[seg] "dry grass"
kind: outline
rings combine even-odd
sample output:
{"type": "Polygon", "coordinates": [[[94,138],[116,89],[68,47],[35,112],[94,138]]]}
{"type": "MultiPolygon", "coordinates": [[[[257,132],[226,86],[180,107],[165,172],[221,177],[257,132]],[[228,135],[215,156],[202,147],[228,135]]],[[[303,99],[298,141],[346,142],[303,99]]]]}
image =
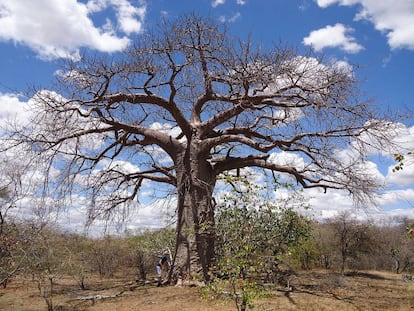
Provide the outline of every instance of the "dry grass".
{"type": "MultiPolygon", "coordinates": [[[[279,288],[268,289],[271,297],[256,301],[254,310],[394,310],[414,310],[414,282],[404,282],[400,275],[384,272],[373,271],[361,273],[349,273],[345,276],[323,271],[300,272],[290,280],[291,288],[279,288]]],[[[53,299],[55,311],[136,311],[140,310],[151,311],[230,310],[236,310],[234,303],[227,298],[217,299],[201,299],[198,287],[177,287],[169,286],[160,288],[150,284],[143,286],[135,283],[132,279],[118,278],[104,280],[97,278],[86,280],[88,290],[81,290],[73,279],[65,278],[57,279],[53,299]],[[97,296],[108,298],[79,300],[78,297],[97,296]]],[[[0,310],[9,311],[39,311],[47,310],[45,300],[41,297],[36,283],[21,279],[11,280],[7,288],[0,290],[0,310]]]]}

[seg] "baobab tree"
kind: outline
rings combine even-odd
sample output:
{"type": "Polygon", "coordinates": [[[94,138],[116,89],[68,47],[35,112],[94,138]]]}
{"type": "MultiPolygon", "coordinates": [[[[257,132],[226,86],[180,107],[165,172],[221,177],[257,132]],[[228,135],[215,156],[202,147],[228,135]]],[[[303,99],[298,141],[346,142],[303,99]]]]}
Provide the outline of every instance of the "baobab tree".
{"type": "Polygon", "coordinates": [[[294,49],[277,47],[266,50],[247,41],[236,40],[227,33],[224,25],[199,16],[188,15],[171,22],[166,21],[139,37],[127,52],[109,59],[85,56],[79,61],[68,62],[64,65],[54,90],[37,90],[31,103],[34,118],[30,125],[16,137],[21,141],[28,142],[32,149],[50,162],[48,178],[51,186],[59,186],[60,191],[53,191],[54,195],[66,195],[68,191],[79,193],[90,198],[89,215],[91,219],[111,214],[134,201],[147,182],[168,184],[174,191],[177,199],[176,245],[174,263],[174,274],[193,275],[199,272],[206,280],[213,258],[215,234],[213,193],[219,175],[232,170],[237,171],[249,167],[292,177],[302,188],[345,189],[358,199],[364,198],[379,186],[361,165],[364,143],[374,144],[385,132],[390,123],[384,123],[367,101],[359,100],[357,82],[349,66],[342,66],[335,62],[324,62],[313,55],[299,55],[294,49]],[[303,165],[280,161],[274,155],[281,152],[295,154],[303,159],[303,165]],[[353,156],[341,157],[338,151],[353,145],[353,156]]]}

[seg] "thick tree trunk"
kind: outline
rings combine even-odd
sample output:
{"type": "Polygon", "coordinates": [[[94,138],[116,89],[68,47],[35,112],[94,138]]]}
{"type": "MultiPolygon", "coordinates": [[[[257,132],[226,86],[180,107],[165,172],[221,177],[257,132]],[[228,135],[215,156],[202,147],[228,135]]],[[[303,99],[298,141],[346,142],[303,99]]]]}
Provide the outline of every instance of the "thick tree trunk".
{"type": "Polygon", "coordinates": [[[177,166],[177,178],[178,200],[176,249],[172,274],[173,278],[180,277],[184,279],[188,278],[199,277],[205,281],[209,281],[209,272],[214,255],[214,242],[215,238],[214,221],[214,208],[212,198],[215,182],[215,177],[212,173],[209,163],[198,159],[190,160],[192,157],[187,155],[183,155],[181,165],[177,166]]]}

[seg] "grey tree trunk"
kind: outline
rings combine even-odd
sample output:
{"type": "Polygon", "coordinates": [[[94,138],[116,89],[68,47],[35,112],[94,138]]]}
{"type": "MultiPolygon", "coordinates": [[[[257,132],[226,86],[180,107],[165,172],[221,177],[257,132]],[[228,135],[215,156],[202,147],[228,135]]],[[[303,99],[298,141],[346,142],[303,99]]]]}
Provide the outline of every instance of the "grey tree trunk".
{"type": "Polygon", "coordinates": [[[214,256],[214,242],[215,238],[214,219],[214,207],[212,196],[216,178],[211,169],[210,165],[207,161],[198,159],[187,152],[181,156],[177,168],[177,187],[178,191],[177,232],[175,256],[173,263],[172,278],[180,277],[184,279],[188,278],[199,277],[205,281],[209,281],[209,272],[214,256]]]}

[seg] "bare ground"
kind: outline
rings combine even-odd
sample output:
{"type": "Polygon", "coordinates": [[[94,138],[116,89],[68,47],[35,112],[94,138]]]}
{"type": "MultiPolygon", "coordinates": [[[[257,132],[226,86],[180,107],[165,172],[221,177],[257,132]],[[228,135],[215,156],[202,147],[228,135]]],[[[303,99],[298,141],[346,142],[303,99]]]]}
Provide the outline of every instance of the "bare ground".
{"type": "MultiPolygon", "coordinates": [[[[290,280],[290,288],[283,287],[269,288],[269,297],[255,301],[255,310],[365,310],[414,310],[414,281],[406,282],[402,280],[401,275],[374,271],[349,273],[345,276],[324,271],[300,272],[290,280]]],[[[69,278],[58,278],[54,287],[54,294],[52,298],[54,310],[60,311],[151,311],[236,310],[234,303],[227,297],[219,298],[207,295],[201,298],[200,287],[177,287],[173,286],[157,287],[152,284],[141,285],[130,279],[123,278],[103,279],[95,278],[86,280],[87,290],[81,290],[74,280],[69,278]]],[[[37,283],[30,280],[18,279],[11,281],[6,289],[0,289],[0,311],[34,311],[47,310],[47,304],[41,296],[37,283]]]]}

